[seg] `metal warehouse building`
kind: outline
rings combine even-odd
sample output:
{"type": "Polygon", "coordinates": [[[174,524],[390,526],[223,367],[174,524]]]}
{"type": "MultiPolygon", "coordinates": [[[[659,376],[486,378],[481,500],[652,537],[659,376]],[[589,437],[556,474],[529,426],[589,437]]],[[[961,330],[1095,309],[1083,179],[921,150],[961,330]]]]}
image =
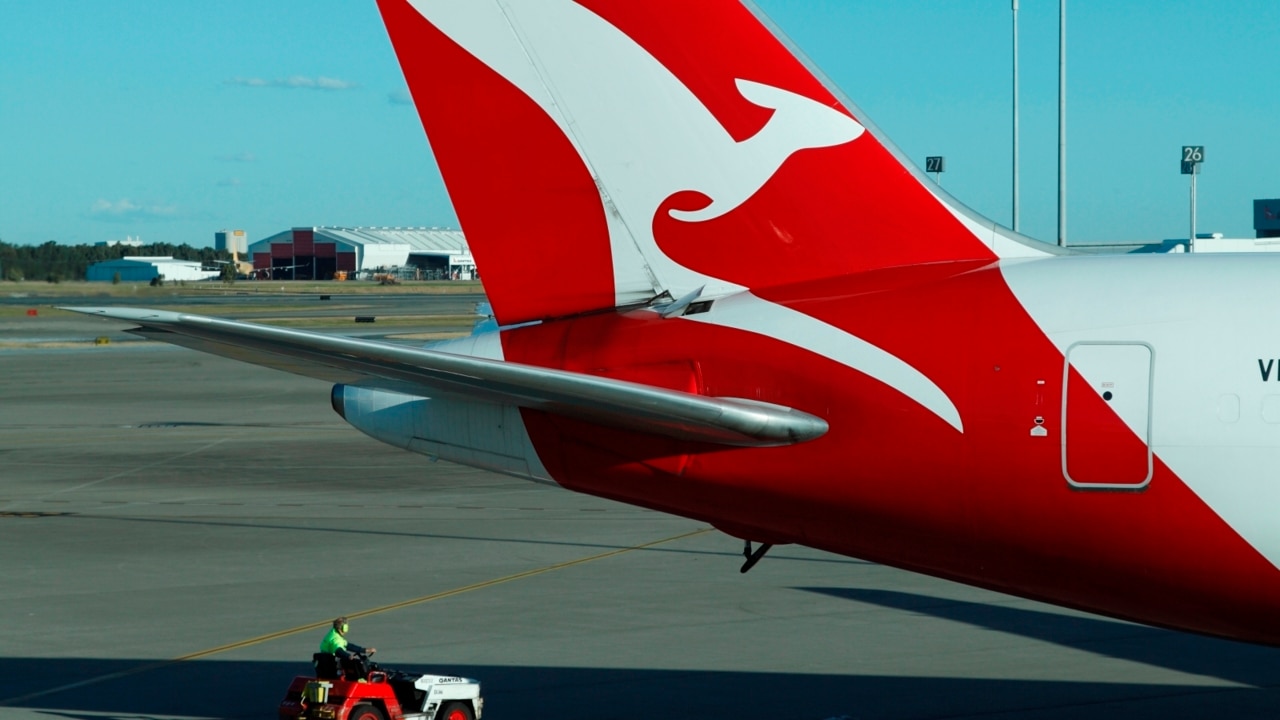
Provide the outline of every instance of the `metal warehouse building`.
{"type": "Polygon", "coordinates": [[[88,267],[85,278],[89,281],[112,281],[117,273],[122,282],[147,282],[159,276],[170,281],[194,281],[210,279],[218,276],[218,272],[202,270],[201,262],[177,260],[170,256],[159,257],[137,256],[127,256],[121,259],[94,263],[88,267]]]}
{"type": "Polygon", "coordinates": [[[304,227],[288,230],[250,244],[248,250],[254,269],[269,279],[328,280],[338,271],[354,274],[377,269],[410,266],[420,268],[427,278],[473,277],[475,264],[461,231],[429,228],[353,227],[304,227]]]}

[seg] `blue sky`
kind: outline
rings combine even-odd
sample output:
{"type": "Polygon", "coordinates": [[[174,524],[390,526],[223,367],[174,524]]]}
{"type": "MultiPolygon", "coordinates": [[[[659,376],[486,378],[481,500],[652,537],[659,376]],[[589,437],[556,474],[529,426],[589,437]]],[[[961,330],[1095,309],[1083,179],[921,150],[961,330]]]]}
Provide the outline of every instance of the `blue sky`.
{"type": "MultiPolygon", "coordinates": [[[[209,245],[219,228],[243,228],[252,241],[295,225],[457,225],[373,0],[224,0],[214,3],[126,0],[0,0],[0,241],[85,243],[140,235],[143,240],[209,245]]],[[[1205,144],[1207,157],[1199,183],[1199,229],[1252,238],[1251,199],[1280,196],[1280,92],[1276,92],[1280,4],[1270,0],[1182,0],[1114,2],[1075,0],[1068,5],[1068,240],[1075,242],[1185,238],[1188,224],[1187,178],[1177,172],[1181,145],[1205,144]]],[[[760,6],[909,157],[947,156],[943,186],[971,207],[1007,225],[1010,220],[1010,0],[758,0],[760,6]]],[[[1021,0],[1022,231],[1051,242],[1056,236],[1057,1],[1021,0]]]]}

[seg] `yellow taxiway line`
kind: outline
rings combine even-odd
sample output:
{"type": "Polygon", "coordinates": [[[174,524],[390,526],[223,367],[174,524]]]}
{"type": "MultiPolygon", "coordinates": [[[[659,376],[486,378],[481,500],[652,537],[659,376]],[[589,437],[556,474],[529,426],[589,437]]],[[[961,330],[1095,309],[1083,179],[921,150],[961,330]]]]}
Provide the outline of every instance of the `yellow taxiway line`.
{"type": "MultiPolygon", "coordinates": [[[[710,532],[712,528],[704,528],[637,545],[608,551],[585,557],[558,563],[382,606],[347,614],[347,618],[356,619],[393,611],[576,566],[692,537],[710,532]]],[[[322,628],[331,624],[331,619],[319,621],[207,649],[166,660],[158,661],[19,696],[0,700],[0,706],[11,706],[41,697],[155,670],[186,661],[200,659],[322,628]]]]}

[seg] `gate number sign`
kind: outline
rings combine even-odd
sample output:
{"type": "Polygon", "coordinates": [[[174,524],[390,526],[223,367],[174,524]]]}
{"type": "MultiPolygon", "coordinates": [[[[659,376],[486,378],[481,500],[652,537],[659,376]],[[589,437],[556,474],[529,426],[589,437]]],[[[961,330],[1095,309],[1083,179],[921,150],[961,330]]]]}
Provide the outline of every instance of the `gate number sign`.
{"type": "Polygon", "coordinates": [[[939,173],[944,172],[944,166],[945,164],[943,156],[926,156],[926,172],[933,173],[939,173]]]}
{"type": "Polygon", "coordinates": [[[1204,146],[1182,146],[1181,169],[1181,174],[1196,174],[1199,172],[1198,167],[1204,160],[1204,146]]]}

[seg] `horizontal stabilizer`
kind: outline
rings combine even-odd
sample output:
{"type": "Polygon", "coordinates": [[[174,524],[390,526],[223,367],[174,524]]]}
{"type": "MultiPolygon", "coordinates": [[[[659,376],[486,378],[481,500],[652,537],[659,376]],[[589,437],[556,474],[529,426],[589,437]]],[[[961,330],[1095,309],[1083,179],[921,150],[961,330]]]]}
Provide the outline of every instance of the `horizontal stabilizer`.
{"type": "Polygon", "coordinates": [[[815,439],[827,432],[827,423],[820,418],[787,407],[743,399],[715,398],[580,373],[403,346],[384,342],[260,325],[190,314],[135,308],[68,307],[62,309],[137,323],[134,334],[259,365],[339,383],[384,381],[386,389],[426,396],[446,394],[534,409],[611,426],[692,441],[738,446],[777,446],[815,439]]]}

